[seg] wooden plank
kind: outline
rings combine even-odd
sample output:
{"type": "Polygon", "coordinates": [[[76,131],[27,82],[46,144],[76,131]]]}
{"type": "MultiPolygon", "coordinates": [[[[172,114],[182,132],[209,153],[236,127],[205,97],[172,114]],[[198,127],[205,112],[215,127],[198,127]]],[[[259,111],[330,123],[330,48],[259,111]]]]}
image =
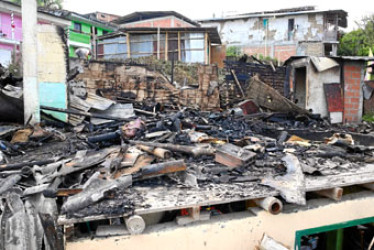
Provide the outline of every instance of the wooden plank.
{"type": "Polygon", "coordinates": [[[374,176],[372,170],[367,172],[353,173],[346,173],[338,175],[327,176],[319,177],[308,177],[304,180],[306,180],[306,191],[308,192],[321,190],[331,188],[338,187],[342,187],[370,183],[374,182],[374,176]]]}
{"type": "MultiPolygon", "coordinates": [[[[135,204],[135,210],[133,214],[139,215],[167,211],[186,209],[193,207],[208,206],[247,200],[252,199],[265,198],[269,196],[277,196],[279,193],[271,188],[265,187],[252,182],[253,183],[223,184],[212,184],[206,187],[190,189],[173,187],[174,188],[162,187],[135,187],[132,192],[136,192],[142,195],[143,198],[141,203],[135,204]],[[225,194],[231,193],[230,198],[225,194]]],[[[59,216],[58,223],[60,225],[72,224],[105,219],[127,216],[132,212],[119,215],[105,215],[89,216],[81,218],[66,218],[66,216],[59,216]]]]}
{"type": "Polygon", "coordinates": [[[234,79],[234,81],[239,89],[241,93],[242,96],[245,97],[245,94],[239,81],[237,77],[234,68],[233,70],[232,68],[231,73],[234,79]]]}
{"type": "Polygon", "coordinates": [[[209,64],[208,55],[208,34],[206,31],[205,36],[204,42],[205,40],[204,47],[204,58],[205,64],[209,64]]]}
{"type": "Polygon", "coordinates": [[[169,60],[168,59],[168,32],[166,32],[165,35],[165,61],[169,60]]]}
{"type": "Polygon", "coordinates": [[[182,33],[178,32],[178,61],[181,61],[181,34],[182,33]]]}
{"type": "MultiPolygon", "coordinates": [[[[132,188],[131,192],[136,192],[143,197],[141,202],[135,204],[135,209],[134,213],[131,212],[120,215],[104,215],[90,216],[82,218],[66,218],[66,216],[59,216],[58,221],[58,225],[68,225],[85,222],[127,216],[134,214],[138,215],[192,208],[193,207],[208,206],[235,202],[240,201],[251,200],[273,196],[279,196],[279,192],[271,188],[263,186],[252,182],[247,183],[227,184],[211,184],[198,188],[189,188],[167,187],[162,186],[156,187],[136,187],[132,188]]],[[[329,176],[305,176],[306,191],[310,192],[332,188],[357,185],[374,182],[374,178],[373,171],[364,171],[356,173],[347,173],[329,176]]],[[[374,164],[368,164],[369,168],[374,168],[374,164]]]]}

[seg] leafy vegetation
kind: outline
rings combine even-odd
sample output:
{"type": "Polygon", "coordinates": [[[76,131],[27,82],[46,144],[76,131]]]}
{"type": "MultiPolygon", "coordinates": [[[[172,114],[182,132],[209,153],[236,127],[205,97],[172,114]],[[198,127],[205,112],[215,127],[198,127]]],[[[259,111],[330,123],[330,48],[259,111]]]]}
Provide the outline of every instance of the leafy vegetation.
{"type": "Polygon", "coordinates": [[[367,114],[363,116],[362,119],[364,121],[370,122],[374,122],[374,114],[367,114]]]}
{"type": "Polygon", "coordinates": [[[352,31],[346,34],[344,34],[340,40],[340,47],[338,53],[343,56],[367,56],[371,47],[372,51],[374,48],[374,15],[365,17],[358,23],[358,29],[352,31]]]}
{"type": "Polygon", "coordinates": [[[236,46],[231,46],[227,48],[226,51],[226,57],[237,57],[241,55],[242,54],[241,52],[241,48],[236,46]]]}

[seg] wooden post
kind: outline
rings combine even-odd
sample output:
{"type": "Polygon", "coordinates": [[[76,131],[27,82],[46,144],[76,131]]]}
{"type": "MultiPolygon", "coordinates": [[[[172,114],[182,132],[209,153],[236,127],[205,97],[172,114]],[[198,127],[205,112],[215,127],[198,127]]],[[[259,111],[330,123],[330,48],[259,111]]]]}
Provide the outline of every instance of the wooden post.
{"type": "Polygon", "coordinates": [[[205,64],[206,64],[210,63],[208,61],[208,34],[206,31],[204,41],[205,41],[204,48],[204,52],[205,64]]]}
{"type": "Polygon", "coordinates": [[[160,27],[158,27],[157,30],[157,59],[160,60],[160,27]]]}
{"type": "Polygon", "coordinates": [[[127,50],[127,58],[131,58],[131,54],[130,41],[130,33],[126,33],[127,50]]]}
{"type": "Polygon", "coordinates": [[[306,96],[305,103],[305,107],[302,107],[306,109],[307,109],[308,105],[309,95],[309,87],[308,72],[308,67],[306,67],[306,96]]]}
{"type": "Polygon", "coordinates": [[[168,59],[168,32],[166,32],[165,35],[165,61],[169,60],[168,59]]]}
{"type": "Polygon", "coordinates": [[[181,34],[182,33],[178,32],[178,61],[181,61],[181,34]]]}

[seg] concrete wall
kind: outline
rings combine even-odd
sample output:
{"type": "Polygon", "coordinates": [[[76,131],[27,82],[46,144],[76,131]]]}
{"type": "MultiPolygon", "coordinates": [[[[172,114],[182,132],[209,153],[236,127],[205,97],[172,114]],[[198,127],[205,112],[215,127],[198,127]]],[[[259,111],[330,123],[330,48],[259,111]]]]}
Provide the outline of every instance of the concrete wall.
{"type": "MultiPolygon", "coordinates": [[[[59,108],[67,108],[67,89],[66,82],[67,68],[66,47],[65,42],[58,33],[58,28],[52,25],[45,24],[43,25],[38,25],[37,41],[38,45],[38,76],[40,100],[41,105],[49,106],[59,108]]],[[[49,112],[55,117],[63,121],[67,121],[67,114],[55,112],[49,112]]]]}
{"type": "Polygon", "coordinates": [[[323,85],[330,83],[340,83],[340,67],[335,67],[319,73],[311,63],[307,70],[308,96],[306,100],[306,109],[312,109],[314,113],[319,113],[323,117],[327,117],[328,115],[327,101],[326,100],[325,93],[323,85]]]}
{"type": "Polygon", "coordinates": [[[112,237],[106,238],[87,239],[74,242],[68,242],[66,246],[66,250],[81,250],[79,249],[91,250],[103,248],[115,250],[116,249],[129,249],[136,250],[146,249],[161,250],[176,249],[180,250],[201,249],[212,249],[219,250],[234,249],[238,250],[245,249],[255,249],[264,232],[276,240],[282,243],[291,249],[294,249],[296,235],[296,231],[319,227],[364,218],[372,217],[374,213],[374,194],[371,192],[363,192],[358,194],[349,196],[343,196],[342,202],[332,203],[324,199],[308,201],[308,205],[304,209],[293,206],[285,206],[284,212],[278,215],[272,215],[259,209],[257,215],[247,212],[213,217],[211,221],[205,222],[183,227],[176,226],[172,223],[161,226],[146,229],[145,233],[141,235],[112,237]]]}
{"type": "MultiPolygon", "coordinates": [[[[199,107],[203,110],[217,110],[220,106],[219,91],[216,87],[211,95],[207,96],[208,89],[213,82],[218,82],[218,70],[216,65],[198,65],[193,73],[188,73],[181,69],[179,72],[179,66],[175,65],[174,77],[174,81],[182,85],[185,78],[187,79],[188,83],[195,84],[195,82],[189,81],[190,77],[189,74],[196,76],[198,83],[198,88],[194,88],[180,89],[169,83],[169,80],[164,77],[159,71],[147,69],[147,67],[141,66],[131,66],[120,63],[99,61],[94,62],[92,61],[89,65],[84,67],[84,72],[78,75],[74,80],[83,82],[86,86],[88,90],[94,93],[99,89],[105,98],[114,99],[121,96],[133,95],[137,101],[152,100],[162,104],[178,104],[182,106],[199,107]]],[[[192,69],[193,65],[184,64],[186,65],[192,69]]]]}
{"type": "Polygon", "coordinates": [[[291,89],[293,89],[295,84],[294,82],[295,68],[306,67],[306,79],[305,108],[308,109],[312,109],[314,114],[315,113],[321,114],[322,117],[328,117],[328,111],[326,99],[323,85],[326,83],[339,83],[342,81],[340,79],[341,71],[340,67],[331,68],[322,72],[318,72],[312,63],[309,57],[295,60],[290,64],[294,69],[292,72],[291,83],[291,89]]]}
{"type": "Polygon", "coordinates": [[[227,47],[232,46],[238,46],[242,48],[244,53],[253,54],[262,54],[262,55],[280,59],[282,61],[286,60],[289,56],[296,55],[298,41],[322,41],[324,37],[324,14],[306,14],[304,15],[292,15],[274,18],[272,17],[268,17],[268,29],[265,28],[263,22],[263,18],[258,17],[254,18],[245,18],[233,20],[209,22],[202,23],[202,27],[217,27],[221,37],[222,41],[227,47]],[[289,38],[288,21],[290,19],[294,19],[295,32],[291,32],[290,40],[289,38]]]}
{"type": "Polygon", "coordinates": [[[347,122],[360,122],[362,118],[363,108],[363,100],[362,87],[364,83],[364,63],[360,61],[345,61],[343,70],[344,74],[344,111],[343,120],[347,122]]]}

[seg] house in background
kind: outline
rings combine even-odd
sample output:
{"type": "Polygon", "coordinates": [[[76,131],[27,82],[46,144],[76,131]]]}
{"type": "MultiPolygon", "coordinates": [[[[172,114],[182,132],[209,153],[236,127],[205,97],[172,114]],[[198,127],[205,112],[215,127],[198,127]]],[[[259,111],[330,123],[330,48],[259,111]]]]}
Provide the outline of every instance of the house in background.
{"type": "Polygon", "coordinates": [[[242,52],[251,55],[262,55],[266,57],[276,58],[281,61],[286,61],[290,56],[301,55],[299,56],[310,55],[317,56],[332,55],[336,55],[339,42],[339,27],[347,28],[347,12],[340,10],[317,10],[313,7],[305,7],[243,14],[239,15],[201,20],[198,22],[204,27],[217,27],[223,43],[226,47],[235,46],[241,48],[242,52]]]}
{"type": "Polygon", "coordinates": [[[119,25],[119,31],[99,37],[97,57],[108,60],[112,59],[123,60],[130,58],[146,57],[153,56],[158,59],[165,60],[178,60],[183,62],[200,63],[211,63],[211,49],[213,45],[222,44],[216,28],[203,28],[197,23],[184,16],[179,13],[172,11],[152,11],[150,12],[137,12],[121,17],[113,22],[119,25]]]}
{"type": "Polygon", "coordinates": [[[59,16],[64,18],[70,20],[70,25],[68,29],[68,39],[69,53],[69,57],[76,57],[75,52],[76,49],[81,47],[86,48],[92,50],[94,55],[96,54],[96,37],[113,32],[117,29],[116,25],[111,24],[102,22],[93,17],[89,18],[83,15],[73,12],[65,10],[42,10],[48,13],[50,13],[56,16],[59,16]]]}
{"type": "Polygon", "coordinates": [[[196,22],[188,18],[177,12],[173,11],[147,11],[143,12],[135,12],[121,17],[114,21],[114,23],[118,24],[120,28],[150,27],[170,28],[185,27],[199,27],[200,25],[196,22]]]}
{"type": "Polygon", "coordinates": [[[95,19],[99,21],[109,23],[107,22],[112,22],[120,17],[119,15],[109,14],[110,13],[96,12],[91,12],[93,13],[84,14],[85,17],[89,19],[95,20],[95,19]]]}
{"type": "Polygon", "coordinates": [[[165,60],[176,60],[189,63],[202,63],[209,64],[211,61],[211,53],[213,44],[222,44],[216,28],[189,27],[179,28],[164,28],[140,27],[138,28],[124,28],[117,32],[99,37],[97,58],[100,58],[108,60],[112,59],[123,60],[130,58],[145,57],[153,56],[158,59],[165,60]]]}
{"type": "MultiPolygon", "coordinates": [[[[12,62],[12,53],[14,56],[18,56],[20,49],[20,44],[22,40],[22,22],[21,13],[22,11],[20,6],[16,4],[6,1],[0,1],[0,63],[5,66],[12,62]]],[[[66,28],[70,25],[70,21],[62,17],[57,17],[51,14],[38,11],[37,15],[39,24],[52,24],[66,28]]]]}

